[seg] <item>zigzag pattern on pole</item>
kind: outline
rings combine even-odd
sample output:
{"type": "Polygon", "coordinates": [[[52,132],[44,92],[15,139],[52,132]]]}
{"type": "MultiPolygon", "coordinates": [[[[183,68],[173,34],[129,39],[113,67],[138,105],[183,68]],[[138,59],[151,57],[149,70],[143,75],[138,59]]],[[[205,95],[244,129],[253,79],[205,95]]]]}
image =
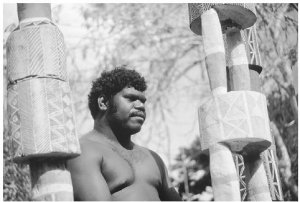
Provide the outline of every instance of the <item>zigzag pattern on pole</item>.
{"type": "MultiPolygon", "coordinates": [[[[17,96],[17,94],[15,90],[11,92],[13,93],[8,94],[8,104],[7,108],[9,117],[9,134],[11,134],[10,143],[10,152],[13,154],[17,155],[21,155],[22,153],[22,143],[21,145],[22,140],[21,137],[22,139],[20,128],[20,116],[18,111],[19,111],[17,96]]],[[[12,88],[16,88],[16,86],[12,86],[12,88]]]]}
{"type": "Polygon", "coordinates": [[[75,117],[74,119],[69,85],[68,83],[57,79],[45,78],[31,78],[11,86],[8,90],[9,104],[8,103],[12,140],[12,144],[15,158],[21,160],[25,154],[29,157],[42,154],[56,152],[57,155],[70,155],[72,156],[79,152],[79,144],[75,129],[75,117]]]}

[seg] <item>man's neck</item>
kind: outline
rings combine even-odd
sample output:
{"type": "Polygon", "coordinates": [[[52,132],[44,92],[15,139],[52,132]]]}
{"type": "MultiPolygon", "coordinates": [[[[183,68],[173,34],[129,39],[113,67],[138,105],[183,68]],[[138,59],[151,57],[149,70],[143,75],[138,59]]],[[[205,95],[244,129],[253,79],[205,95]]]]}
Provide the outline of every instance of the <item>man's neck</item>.
{"type": "Polygon", "coordinates": [[[94,122],[94,130],[101,135],[118,144],[127,149],[132,149],[134,145],[134,144],[131,140],[131,135],[122,134],[120,131],[119,133],[117,132],[112,130],[110,126],[104,119],[99,119],[101,120],[96,119],[94,122]]]}

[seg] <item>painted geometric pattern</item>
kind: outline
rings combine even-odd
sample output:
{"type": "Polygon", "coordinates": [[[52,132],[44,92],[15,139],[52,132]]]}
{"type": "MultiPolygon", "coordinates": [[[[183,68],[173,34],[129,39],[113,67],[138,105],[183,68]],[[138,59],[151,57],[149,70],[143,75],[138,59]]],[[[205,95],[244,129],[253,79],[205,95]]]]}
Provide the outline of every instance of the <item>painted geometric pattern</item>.
{"type": "Polygon", "coordinates": [[[49,112],[50,125],[51,131],[51,137],[52,149],[55,150],[64,151],[74,153],[78,152],[79,147],[79,143],[76,135],[75,126],[75,122],[73,114],[70,91],[69,84],[66,82],[62,82],[57,80],[51,79],[47,79],[47,86],[49,86],[49,90],[47,92],[49,112]],[[56,89],[60,89],[59,93],[56,89]]]}
{"type": "Polygon", "coordinates": [[[11,33],[7,41],[7,72],[8,80],[11,81],[16,80],[14,79],[25,77],[22,75],[28,75],[27,68],[25,68],[30,66],[29,62],[30,60],[28,54],[29,50],[29,46],[26,45],[26,40],[27,42],[26,36],[23,34],[18,34],[20,33],[16,31],[11,33]]]}
{"type": "Polygon", "coordinates": [[[21,127],[20,123],[20,119],[18,101],[17,86],[11,86],[8,90],[8,104],[7,108],[9,125],[10,143],[10,150],[14,155],[21,156],[23,148],[22,147],[22,143],[20,127],[21,127]]]}
{"type": "Polygon", "coordinates": [[[243,156],[239,154],[233,154],[233,157],[235,162],[236,168],[238,172],[239,178],[240,188],[241,200],[244,201],[246,200],[247,194],[247,188],[245,180],[246,180],[245,170],[245,166],[243,156]]]}
{"type": "Polygon", "coordinates": [[[274,153],[272,149],[269,149],[262,153],[262,154],[264,158],[262,158],[264,162],[264,166],[266,170],[269,185],[271,194],[272,200],[279,201],[283,201],[283,197],[280,179],[278,169],[277,167],[275,158],[274,153]]]}
{"type": "Polygon", "coordinates": [[[17,161],[22,161],[21,156],[31,156],[57,152],[58,156],[62,154],[66,156],[80,153],[80,148],[75,128],[75,124],[70,93],[70,89],[67,82],[64,82],[56,79],[42,78],[36,78],[23,81],[11,86],[8,90],[9,121],[11,126],[12,144],[15,149],[14,157],[17,157],[17,161]]]}
{"type": "Polygon", "coordinates": [[[36,152],[40,153],[44,153],[50,149],[49,145],[47,144],[50,140],[47,134],[49,127],[47,123],[47,114],[45,113],[47,110],[46,105],[45,95],[45,89],[40,83],[38,79],[31,79],[18,83],[18,98],[20,110],[22,139],[23,148],[26,153],[34,153],[36,152]]]}
{"type": "Polygon", "coordinates": [[[28,26],[16,31],[12,32],[8,39],[7,43],[8,50],[7,54],[8,60],[8,79],[12,82],[18,79],[30,76],[50,76],[59,78],[63,80],[67,80],[66,69],[65,52],[64,45],[64,41],[63,36],[57,27],[51,24],[43,24],[45,25],[33,26],[28,26]]]}
{"type": "Polygon", "coordinates": [[[18,28],[21,29],[26,28],[24,27],[37,26],[47,24],[55,25],[50,19],[46,18],[28,18],[27,20],[23,21],[20,23],[18,28]]]}
{"type": "MultiPolygon", "coordinates": [[[[266,99],[264,95],[253,91],[232,91],[222,95],[213,97],[207,102],[199,108],[199,121],[201,141],[201,148],[205,150],[210,146],[218,142],[226,142],[231,143],[231,140],[238,139],[246,144],[252,140],[263,140],[271,143],[270,129],[269,126],[269,120],[267,112],[266,99]]],[[[263,145],[268,147],[270,144],[263,145]]]]}

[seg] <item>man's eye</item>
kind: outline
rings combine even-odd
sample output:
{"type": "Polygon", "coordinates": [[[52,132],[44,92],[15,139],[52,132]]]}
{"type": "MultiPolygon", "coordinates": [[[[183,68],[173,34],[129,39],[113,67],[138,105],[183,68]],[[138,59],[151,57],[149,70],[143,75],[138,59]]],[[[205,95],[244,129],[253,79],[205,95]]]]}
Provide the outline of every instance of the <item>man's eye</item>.
{"type": "Polygon", "coordinates": [[[137,100],[133,97],[128,97],[126,98],[130,101],[134,101],[137,100]]]}

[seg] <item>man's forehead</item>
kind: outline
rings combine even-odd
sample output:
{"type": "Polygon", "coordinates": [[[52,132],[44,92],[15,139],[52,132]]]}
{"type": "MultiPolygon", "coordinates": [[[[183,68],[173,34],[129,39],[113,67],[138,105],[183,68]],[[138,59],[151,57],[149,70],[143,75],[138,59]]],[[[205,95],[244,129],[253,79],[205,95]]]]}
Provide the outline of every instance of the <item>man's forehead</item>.
{"type": "Polygon", "coordinates": [[[141,95],[145,95],[145,93],[141,91],[136,90],[134,87],[126,87],[122,89],[121,93],[124,94],[132,94],[141,95]]]}

